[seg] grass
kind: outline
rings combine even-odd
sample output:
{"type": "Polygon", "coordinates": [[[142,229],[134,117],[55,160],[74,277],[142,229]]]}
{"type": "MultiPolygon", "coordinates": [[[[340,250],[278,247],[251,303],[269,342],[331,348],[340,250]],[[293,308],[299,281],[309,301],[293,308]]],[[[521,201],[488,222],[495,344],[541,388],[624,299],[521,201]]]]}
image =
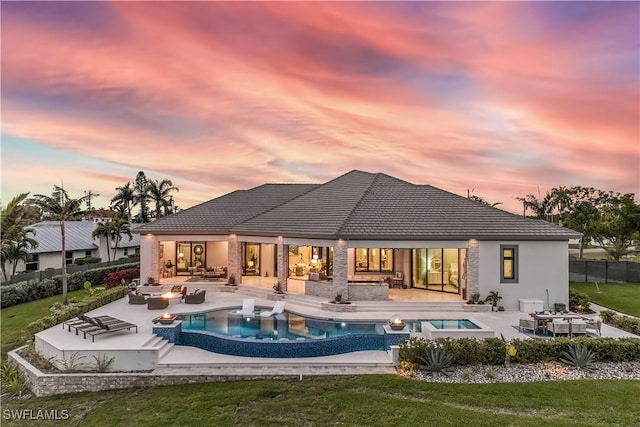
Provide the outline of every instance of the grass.
{"type": "MultiPolygon", "coordinates": [[[[66,426],[102,426],[107,425],[166,426],[322,426],[332,425],[371,426],[459,426],[562,426],[635,425],[640,415],[636,399],[640,392],[640,381],[584,381],[484,384],[453,384],[429,383],[391,375],[372,375],[347,377],[318,377],[295,381],[260,380],[198,384],[63,395],[52,397],[7,401],[3,402],[3,415],[8,410],[68,410],[69,420],[57,422],[66,426]]],[[[3,420],[3,426],[48,425],[57,423],[49,421],[32,422],[3,420]]]]}
{"type": "MultiPolygon", "coordinates": [[[[2,309],[0,313],[1,327],[2,325],[1,336],[0,359],[5,361],[7,352],[24,344],[23,329],[30,323],[46,316],[51,313],[49,309],[56,302],[62,302],[62,295],[58,295],[2,309]]],[[[68,299],[75,298],[80,301],[88,296],[86,290],[76,290],[68,293],[68,299]]]]}
{"type": "Polygon", "coordinates": [[[599,283],[597,287],[594,283],[586,283],[570,282],[570,288],[586,294],[590,297],[592,302],[610,309],[631,315],[640,317],[640,283],[599,283]]]}

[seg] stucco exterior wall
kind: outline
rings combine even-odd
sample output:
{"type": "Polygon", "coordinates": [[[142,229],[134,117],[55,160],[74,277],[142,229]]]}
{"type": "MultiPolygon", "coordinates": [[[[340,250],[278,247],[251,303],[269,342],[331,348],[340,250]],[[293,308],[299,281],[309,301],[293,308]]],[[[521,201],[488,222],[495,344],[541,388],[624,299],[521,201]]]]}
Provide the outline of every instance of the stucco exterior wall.
{"type": "Polygon", "coordinates": [[[490,291],[497,290],[503,298],[499,303],[509,309],[519,309],[519,299],[538,299],[543,301],[545,307],[553,306],[554,302],[568,304],[568,242],[507,241],[499,242],[480,241],[479,246],[479,263],[478,267],[479,289],[480,295],[484,300],[490,291]],[[518,245],[518,283],[500,283],[500,271],[501,260],[500,245],[518,245]]]}
{"type": "Polygon", "coordinates": [[[210,267],[213,266],[227,266],[228,262],[228,247],[227,242],[207,242],[206,245],[207,256],[206,265],[210,267]]]}

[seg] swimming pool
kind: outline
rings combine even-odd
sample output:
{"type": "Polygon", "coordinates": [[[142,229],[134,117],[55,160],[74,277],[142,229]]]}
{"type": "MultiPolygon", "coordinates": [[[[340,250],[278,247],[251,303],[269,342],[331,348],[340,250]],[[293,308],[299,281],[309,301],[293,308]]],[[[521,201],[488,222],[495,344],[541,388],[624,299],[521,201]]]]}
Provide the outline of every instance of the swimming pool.
{"type": "Polygon", "coordinates": [[[244,316],[237,310],[217,310],[204,313],[185,315],[179,315],[178,319],[183,321],[182,330],[189,330],[208,331],[233,337],[262,340],[278,340],[282,339],[295,340],[317,340],[357,334],[383,334],[383,322],[369,321],[339,321],[302,316],[287,312],[271,317],[260,317],[258,311],[252,316],[244,316]]]}
{"type": "Polygon", "coordinates": [[[411,337],[408,331],[392,333],[384,329],[385,321],[340,321],[302,316],[288,312],[271,317],[260,317],[257,311],[253,316],[243,316],[238,309],[232,310],[217,310],[204,313],[178,315],[179,321],[171,331],[154,326],[153,332],[176,344],[196,347],[216,353],[249,357],[278,358],[290,358],[326,356],[358,351],[374,350],[383,351],[398,344],[403,339],[411,337]]]}
{"type": "Polygon", "coordinates": [[[481,339],[495,337],[495,331],[477,320],[472,318],[466,319],[430,319],[418,322],[420,331],[425,337],[430,339],[443,338],[476,338],[481,339]]]}

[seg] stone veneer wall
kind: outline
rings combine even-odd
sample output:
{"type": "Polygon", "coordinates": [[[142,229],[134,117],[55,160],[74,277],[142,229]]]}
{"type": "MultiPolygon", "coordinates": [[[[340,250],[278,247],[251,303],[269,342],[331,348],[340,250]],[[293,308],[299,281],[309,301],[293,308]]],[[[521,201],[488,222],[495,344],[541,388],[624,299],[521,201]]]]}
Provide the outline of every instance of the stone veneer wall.
{"type": "Polygon", "coordinates": [[[479,241],[475,239],[469,239],[469,246],[467,250],[467,298],[469,298],[475,293],[480,293],[479,286],[479,241]]]}
{"type": "Polygon", "coordinates": [[[236,282],[235,283],[239,285],[242,281],[241,251],[241,244],[238,240],[237,235],[229,235],[228,242],[228,276],[234,274],[236,282]]]}
{"type": "Polygon", "coordinates": [[[343,299],[349,299],[351,298],[348,292],[348,250],[347,241],[340,239],[335,242],[333,249],[334,250],[333,257],[333,275],[334,295],[341,292],[343,299]]]}
{"type": "Polygon", "coordinates": [[[282,284],[283,291],[287,291],[288,274],[289,266],[289,245],[285,245],[281,243],[277,243],[277,278],[278,282],[282,284]]]}
{"type": "Polygon", "coordinates": [[[138,373],[134,372],[112,373],[49,374],[42,373],[13,351],[8,353],[9,363],[15,364],[26,380],[27,388],[37,397],[79,392],[89,392],[138,387],[153,387],[171,385],[211,382],[262,379],[296,379],[300,378],[300,373],[264,375],[205,375],[201,374],[167,375],[159,375],[152,373],[138,373]]]}
{"type": "Polygon", "coordinates": [[[387,283],[382,284],[378,283],[367,284],[361,283],[363,284],[352,284],[348,285],[349,299],[353,301],[384,301],[388,300],[389,294],[389,288],[387,283]]]}

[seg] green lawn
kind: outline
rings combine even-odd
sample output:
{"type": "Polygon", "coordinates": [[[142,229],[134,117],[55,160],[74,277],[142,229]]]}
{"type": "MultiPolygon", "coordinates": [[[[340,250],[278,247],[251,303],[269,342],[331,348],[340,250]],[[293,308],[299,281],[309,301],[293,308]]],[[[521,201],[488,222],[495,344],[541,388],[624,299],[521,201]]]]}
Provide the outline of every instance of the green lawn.
{"type": "MultiPolygon", "coordinates": [[[[21,401],[3,401],[3,412],[23,409],[68,411],[69,419],[56,423],[67,426],[138,426],[324,426],[332,425],[383,426],[586,426],[636,426],[640,416],[637,398],[640,394],[640,381],[587,381],[491,384],[447,384],[422,382],[392,375],[318,377],[295,381],[260,380],[184,385],[177,386],[75,394],[21,401]]],[[[2,426],[51,425],[57,422],[46,421],[4,421],[2,426]]]]}
{"type": "Polygon", "coordinates": [[[599,283],[597,287],[594,283],[584,283],[570,282],[570,288],[588,294],[593,302],[600,305],[616,311],[640,317],[640,283],[599,283]]]}
{"type": "MultiPolygon", "coordinates": [[[[51,313],[49,309],[56,302],[62,302],[62,296],[58,295],[47,298],[2,309],[0,314],[1,324],[1,348],[0,359],[5,361],[7,352],[24,344],[23,337],[23,329],[30,323],[46,316],[51,313]]],[[[75,298],[81,300],[88,296],[86,290],[76,290],[68,293],[68,299],[75,298]]]]}

